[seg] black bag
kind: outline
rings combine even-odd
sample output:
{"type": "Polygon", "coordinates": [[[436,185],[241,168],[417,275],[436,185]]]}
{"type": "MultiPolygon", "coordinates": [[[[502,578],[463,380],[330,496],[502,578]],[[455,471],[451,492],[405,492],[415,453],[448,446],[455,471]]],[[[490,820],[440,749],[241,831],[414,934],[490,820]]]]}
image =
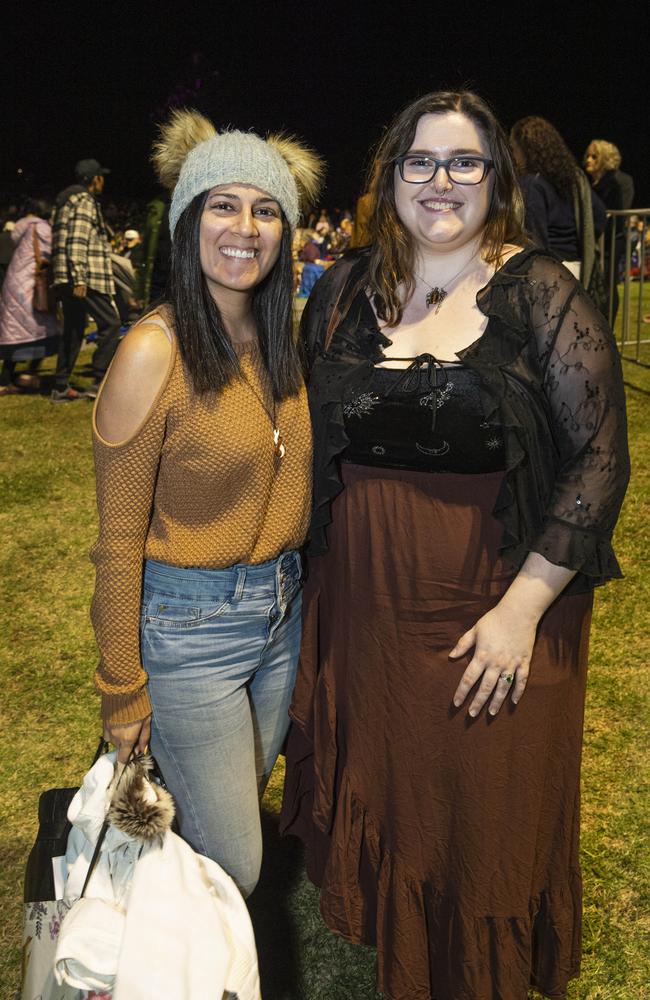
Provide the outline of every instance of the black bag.
{"type": "MultiPolygon", "coordinates": [[[[21,992],[22,1000],[40,1000],[44,997],[55,998],[75,995],[66,987],[58,987],[54,977],[54,958],[61,924],[73,902],[56,896],[53,866],[53,859],[65,856],[71,825],[67,817],[67,810],[78,788],[55,788],[43,792],[39,799],[39,829],[26,865],[24,889],[23,944],[23,962],[21,992]]],[[[83,891],[97,862],[107,826],[106,822],[99,836],[83,891]]],[[[108,749],[108,744],[101,738],[92,764],[108,749]]]]}
{"type": "MultiPolygon", "coordinates": [[[[54,788],[43,792],[39,798],[38,814],[39,826],[35,842],[30,852],[26,865],[24,887],[24,903],[55,900],[55,894],[52,862],[53,858],[65,855],[71,826],[67,816],[68,807],[79,788],[54,788]]],[[[109,744],[101,737],[93,762],[93,766],[101,755],[109,750],[109,744]]]]}

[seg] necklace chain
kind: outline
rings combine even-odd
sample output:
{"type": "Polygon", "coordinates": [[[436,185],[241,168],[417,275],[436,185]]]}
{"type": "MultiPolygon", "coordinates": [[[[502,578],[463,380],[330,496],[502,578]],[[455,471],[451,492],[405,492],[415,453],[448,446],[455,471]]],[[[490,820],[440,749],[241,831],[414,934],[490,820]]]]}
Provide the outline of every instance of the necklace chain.
{"type": "Polygon", "coordinates": [[[466,269],[475,258],[477,254],[473,254],[458,272],[445,282],[445,286],[432,285],[417,272],[413,272],[417,278],[429,287],[430,291],[427,294],[425,299],[427,308],[435,304],[435,316],[439,311],[441,306],[448,294],[446,287],[453,283],[466,269]]]}
{"type": "Polygon", "coordinates": [[[271,423],[273,432],[274,454],[279,460],[283,459],[286,453],[286,447],[284,443],[282,434],[277,425],[277,410],[275,398],[273,396],[273,408],[270,410],[263,399],[242,370],[242,377],[245,384],[258,401],[271,423]]]}

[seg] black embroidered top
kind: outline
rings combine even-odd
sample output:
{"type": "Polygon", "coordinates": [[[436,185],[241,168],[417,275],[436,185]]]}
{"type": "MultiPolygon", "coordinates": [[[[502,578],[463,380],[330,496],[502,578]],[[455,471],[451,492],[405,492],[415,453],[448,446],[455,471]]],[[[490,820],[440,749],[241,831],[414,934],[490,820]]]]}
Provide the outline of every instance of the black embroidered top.
{"type": "Polygon", "coordinates": [[[479,376],[463,365],[441,365],[430,354],[417,356],[406,370],[376,368],[368,388],[346,402],[343,407],[345,430],[350,442],[340,458],[344,461],[365,465],[430,472],[448,472],[472,474],[498,471],[504,469],[504,444],[500,429],[486,422],[481,402],[479,376]]]}
{"type": "MultiPolygon", "coordinates": [[[[503,552],[517,568],[530,550],[536,551],[552,562],[578,571],[567,592],[583,591],[621,574],[610,542],[629,476],[624,393],[619,356],[611,331],[578,282],[558,261],[536,250],[524,250],[509,259],[477,296],[477,305],[489,320],[482,337],[458,355],[463,364],[478,375],[485,421],[503,434],[506,475],[493,513],[503,525],[503,552]]],[[[382,348],[390,344],[367,308],[366,280],[368,252],[356,251],[336,263],[317,284],[305,308],[301,328],[310,368],[309,393],[314,433],[314,506],[309,537],[309,553],[318,555],[327,550],[326,529],[331,520],[330,504],[342,488],[339,472],[340,457],[350,442],[344,422],[344,405],[369,387],[377,362],[384,359],[382,348]],[[332,315],[337,317],[328,350],[323,347],[332,315]]]]}

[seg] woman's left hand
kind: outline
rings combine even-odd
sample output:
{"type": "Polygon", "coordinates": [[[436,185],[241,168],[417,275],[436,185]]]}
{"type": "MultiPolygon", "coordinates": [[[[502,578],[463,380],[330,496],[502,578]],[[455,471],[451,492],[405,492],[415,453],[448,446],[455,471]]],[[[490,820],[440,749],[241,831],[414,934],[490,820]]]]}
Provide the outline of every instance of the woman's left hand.
{"type": "Polygon", "coordinates": [[[476,717],[490,697],[489,714],[496,715],[511,690],[513,703],[517,704],[524,692],[529,674],[530,660],[535,639],[538,617],[503,601],[480,618],[474,626],[462,635],[449,655],[452,659],[466,655],[474,646],[474,653],[455,692],[453,700],[455,706],[460,707],[480,677],[481,682],[469,707],[469,716],[476,717]]]}

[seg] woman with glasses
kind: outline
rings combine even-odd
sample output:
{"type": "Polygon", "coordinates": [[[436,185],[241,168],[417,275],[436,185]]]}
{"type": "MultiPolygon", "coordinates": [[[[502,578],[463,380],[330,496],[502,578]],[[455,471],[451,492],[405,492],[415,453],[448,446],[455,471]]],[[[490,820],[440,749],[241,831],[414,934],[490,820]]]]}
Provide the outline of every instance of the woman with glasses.
{"type": "Polygon", "coordinates": [[[559,999],[579,969],[581,883],[578,858],[579,764],[592,588],[621,573],[609,542],[628,477],[623,389],[613,336],[574,277],[552,257],[524,245],[521,199],[506,137],[486,105],[471,93],[433,93],[400,112],[380,143],[372,168],[373,244],[341,260],[321,279],[307,305],[302,325],[311,371],[309,387],[315,442],[315,504],[310,533],[301,658],[292,710],[282,828],[306,841],[309,876],[321,887],[321,909],[329,927],[349,940],[378,946],[378,988],[388,1000],[525,1000],[530,986],[559,999]]]}

